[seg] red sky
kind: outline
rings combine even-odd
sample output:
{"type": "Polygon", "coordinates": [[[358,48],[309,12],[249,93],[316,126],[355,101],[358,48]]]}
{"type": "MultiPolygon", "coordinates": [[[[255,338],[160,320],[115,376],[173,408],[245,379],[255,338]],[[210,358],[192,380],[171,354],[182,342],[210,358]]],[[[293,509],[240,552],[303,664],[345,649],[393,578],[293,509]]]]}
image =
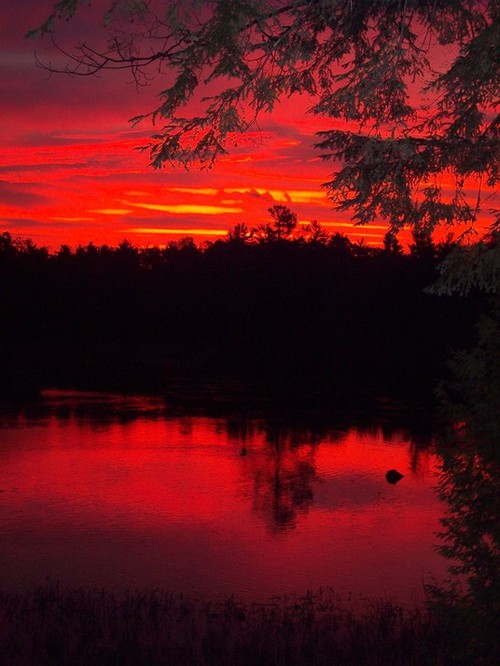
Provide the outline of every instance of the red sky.
{"type": "MultiPolygon", "coordinates": [[[[0,82],[2,93],[2,122],[0,126],[0,232],[7,230],[13,235],[32,238],[37,244],[56,249],[65,242],[73,247],[90,242],[116,244],[126,238],[136,245],[160,244],[190,234],[197,242],[222,236],[238,222],[254,226],[269,218],[267,209],[275,203],[286,203],[297,213],[300,221],[319,220],[329,232],[339,231],[358,241],[362,237],[369,243],[379,244],[387,227],[384,223],[354,228],[348,214],[335,212],[320,186],[329,178],[333,165],[322,162],[314,148],[315,131],[327,127],[323,120],[305,114],[306,100],[286,101],[271,116],[261,119],[259,131],[243,139],[227,158],[220,160],[211,171],[172,169],[153,171],[148,165],[148,154],[134,150],[153,130],[147,122],[133,130],[127,119],[152,109],[160,81],[138,91],[128,74],[107,73],[101,78],[72,78],[61,75],[51,75],[35,65],[34,50],[45,60],[51,56],[43,42],[26,40],[25,33],[41,24],[51,10],[52,0],[23,0],[22,12],[12,3],[0,4],[0,82]]],[[[81,16],[69,27],[77,34],[89,10],[83,6],[81,16]]]]}

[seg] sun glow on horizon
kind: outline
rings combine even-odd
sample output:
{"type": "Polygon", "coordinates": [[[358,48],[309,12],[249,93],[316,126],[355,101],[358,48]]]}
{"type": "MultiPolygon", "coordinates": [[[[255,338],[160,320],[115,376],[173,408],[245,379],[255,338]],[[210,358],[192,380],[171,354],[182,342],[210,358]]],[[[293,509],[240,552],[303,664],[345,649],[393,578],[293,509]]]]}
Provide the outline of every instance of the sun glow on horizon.
{"type": "Polygon", "coordinates": [[[234,214],[243,213],[244,209],[240,207],[227,207],[214,205],[198,204],[155,204],[128,202],[124,202],[125,204],[138,208],[174,214],[190,214],[209,215],[234,214]]]}
{"type": "Polygon", "coordinates": [[[140,227],[138,228],[132,228],[122,229],[123,233],[146,234],[164,235],[195,236],[226,236],[228,232],[227,230],[218,229],[196,228],[146,228],[140,227]]]}

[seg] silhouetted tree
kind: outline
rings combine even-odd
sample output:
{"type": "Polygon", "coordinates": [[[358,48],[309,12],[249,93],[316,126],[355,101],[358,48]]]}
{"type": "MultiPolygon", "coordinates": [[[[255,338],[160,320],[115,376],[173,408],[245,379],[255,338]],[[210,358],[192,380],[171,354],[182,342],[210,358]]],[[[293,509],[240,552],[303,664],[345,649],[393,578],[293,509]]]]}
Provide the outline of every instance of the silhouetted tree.
{"type": "Polygon", "coordinates": [[[272,219],[272,222],[259,225],[255,230],[256,237],[262,242],[269,242],[287,240],[291,239],[297,226],[297,215],[287,207],[283,205],[277,204],[268,209],[272,219]]]}
{"type": "Polygon", "coordinates": [[[494,664],[500,660],[500,578],[498,574],[500,566],[500,449],[498,445],[500,434],[500,329],[498,316],[496,321],[482,322],[479,344],[472,353],[459,355],[456,359],[455,378],[443,386],[451,426],[438,447],[439,460],[438,491],[446,506],[441,524],[439,552],[449,560],[450,579],[444,584],[427,585],[429,601],[445,635],[442,639],[448,644],[450,651],[450,663],[476,664],[494,664]]]}
{"type": "Polygon", "coordinates": [[[436,249],[431,235],[426,229],[412,229],[412,241],[409,246],[410,254],[414,257],[423,260],[427,259],[432,261],[435,257],[436,253],[436,249]]]}
{"type": "Polygon", "coordinates": [[[304,228],[304,232],[309,243],[318,244],[326,244],[331,236],[322,226],[317,220],[314,220],[304,228]]]}
{"type": "Polygon", "coordinates": [[[246,224],[240,223],[234,226],[228,233],[227,238],[227,242],[233,244],[245,244],[251,240],[253,235],[253,231],[248,228],[246,224]]]}
{"type": "Polygon", "coordinates": [[[344,234],[337,232],[332,234],[329,240],[329,247],[337,254],[341,255],[348,256],[352,255],[353,245],[352,241],[344,234]]]}
{"type": "Polygon", "coordinates": [[[403,253],[403,248],[396,235],[389,230],[384,236],[383,247],[384,245],[384,251],[389,254],[395,256],[401,256],[403,253]]]}
{"type": "Polygon", "coordinates": [[[11,234],[5,230],[0,236],[0,254],[3,258],[7,255],[12,255],[16,253],[16,247],[14,243],[11,234]]]}

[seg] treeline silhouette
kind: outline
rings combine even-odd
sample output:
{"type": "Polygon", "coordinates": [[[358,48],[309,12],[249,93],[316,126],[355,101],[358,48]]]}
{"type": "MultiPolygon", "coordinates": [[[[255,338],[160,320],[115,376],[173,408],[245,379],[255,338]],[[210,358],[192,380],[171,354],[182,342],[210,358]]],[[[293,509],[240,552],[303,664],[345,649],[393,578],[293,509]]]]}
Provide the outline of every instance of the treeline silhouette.
{"type": "Polygon", "coordinates": [[[89,245],[72,250],[67,245],[52,253],[28,240],[13,239],[7,231],[0,236],[0,277],[2,294],[0,308],[1,375],[4,392],[56,385],[162,389],[173,377],[233,377],[258,381],[277,392],[302,391],[411,393],[429,390],[443,374],[450,351],[473,342],[473,327],[479,306],[477,300],[428,295],[423,290],[437,278],[436,267],[454,245],[452,241],[436,244],[424,235],[415,234],[408,253],[404,253],[396,239],[387,236],[383,248],[374,249],[339,234],[326,234],[316,222],[297,236],[295,216],[286,207],[271,208],[272,222],[252,230],[238,224],[225,239],[198,246],[188,237],[161,247],[138,248],[125,240],[117,247],[89,245]]]}

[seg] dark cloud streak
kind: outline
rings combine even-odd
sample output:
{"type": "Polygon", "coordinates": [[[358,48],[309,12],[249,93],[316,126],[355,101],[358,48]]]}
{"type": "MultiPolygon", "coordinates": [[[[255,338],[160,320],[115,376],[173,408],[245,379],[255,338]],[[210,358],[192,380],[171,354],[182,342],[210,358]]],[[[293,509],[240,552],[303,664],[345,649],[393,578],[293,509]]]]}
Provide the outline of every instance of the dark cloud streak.
{"type": "MultiPolygon", "coordinates": [[[[46,196],[32,191],[32,189],[29,184],[23,183],[15,183],[4,180],[0,180],[0,202],[11,205],[20,206],[31,206],[35,204],[39,204],[48,200],[46,196]]],[[[33,188],[37,188],[39,184],[31,184],[33,188]]]]}

